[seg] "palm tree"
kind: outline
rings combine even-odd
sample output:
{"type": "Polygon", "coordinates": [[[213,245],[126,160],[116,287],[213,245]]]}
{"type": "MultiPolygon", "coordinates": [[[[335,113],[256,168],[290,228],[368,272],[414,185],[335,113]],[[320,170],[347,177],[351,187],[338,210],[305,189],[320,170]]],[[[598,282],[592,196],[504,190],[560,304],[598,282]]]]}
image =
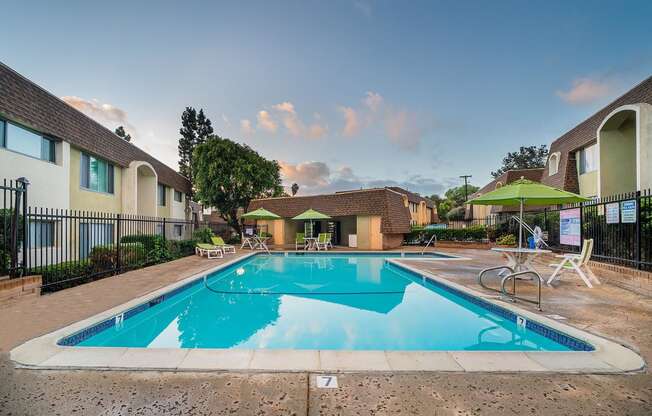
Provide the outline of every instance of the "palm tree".
{"type": "Polygon", "coordinates": [[[291,187],[292,196],[295,196],[299,189],[299,185],[297,183],[293,183],[291,187]]]}

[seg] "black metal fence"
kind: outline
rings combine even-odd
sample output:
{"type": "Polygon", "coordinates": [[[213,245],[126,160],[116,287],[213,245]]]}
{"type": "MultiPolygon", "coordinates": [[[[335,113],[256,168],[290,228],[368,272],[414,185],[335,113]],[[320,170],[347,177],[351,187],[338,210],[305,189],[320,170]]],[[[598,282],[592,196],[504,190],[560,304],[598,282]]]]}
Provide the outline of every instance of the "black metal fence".
{"type": "Polygon", "coordinates": [[[11,180],[3,179],[0,189],[2,192],[2,205],[0,211],[0,220],[1,224],[0,235],[0,276],[8,275],[11,277],[16,277],[22,273],[22,266],[25,262],[24,258],[20,259],[20,247],[24,237],[25,215],[27,200],[27,190],[28,182],[21,178],[17,180],[11,180]]]}
{"type": "MultiPolygon", "coordinates": [[[[524,217],[525,222],[532,226],[539,226],[546,234],[546,241],[552,248],[570,252],[579,252],[584,239],[594,239],[594,245],[592,258],[599,261],[652,271],[652,191],[646,191],[615,195],[582,203],[543,209],[535,212],[525,212],[524,217]],[[560,234],[560,211],[578,210],[572,213],[579,217],[579,240],[576,245],[563,244],[560,234]]],[[[512,214],[504,214],[478,219],[452,220],[444,224],[446,228],[457,230],[469,229],[475,226],[486,227],[488,238],[492,240],[499,236],[506,234],[518,235],[518,223],[510,218],[512,214]]]]}
{"type": "Polygon", "coordinates": [[[24,274],[41,274],[43,279],[42,288],[44,292],[58,290],[103,277],[154,264],[191,254],[194,250],[194,244],[191,239],[194,228],[193,221],[143,216],[71,210],[27,207],[25,214],[25,240],[22,247],[24,274]]]}

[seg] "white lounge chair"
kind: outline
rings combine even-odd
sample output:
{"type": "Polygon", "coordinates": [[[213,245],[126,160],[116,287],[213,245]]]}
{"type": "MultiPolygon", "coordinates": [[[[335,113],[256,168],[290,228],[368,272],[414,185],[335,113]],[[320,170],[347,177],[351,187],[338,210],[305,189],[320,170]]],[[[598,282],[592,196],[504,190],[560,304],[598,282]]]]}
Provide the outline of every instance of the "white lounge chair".
{"type": "Polygon", "coordinates": [[[221,236],[214,236],[211,238],[213,245],[220,248],[224,253],[225,254],[235,254],[236,252],[235,246],[226,244],[221,236]]]}
{"type": "Polygon", "coordinates": [[[206,255],[208,259],[223,258],[224,254],[221,248],[208,244],[202,243],[198,243],[195,248],[195,253],[200,256],[206,255]]]}
{"type": "Polygon", "coordinates": [[[550,267],[556,267],[553,273],[548,280],[546,284],[550,285],[555,280],[559,278],[564,271],[571,271],[576,272],[589,288],[593,288],[592,281],[600,285],[600,282],[588,265],[593,249],[593,239],[585,240],[580,254],[571,254],[557,255],[556,257],[563,259],[559,264],[550,264],[550,267]]]}

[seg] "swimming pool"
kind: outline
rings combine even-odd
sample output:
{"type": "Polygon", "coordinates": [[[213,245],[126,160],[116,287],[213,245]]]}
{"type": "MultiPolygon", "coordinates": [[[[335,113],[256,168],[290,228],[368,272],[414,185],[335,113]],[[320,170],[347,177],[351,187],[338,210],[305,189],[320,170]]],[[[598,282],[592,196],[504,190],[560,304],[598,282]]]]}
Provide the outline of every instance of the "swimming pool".
{"type": "Polygon", "coordinates": [[[512,312],[386,261],[401,254],[321,253],[281,253],[270,255],[257,255],[249,257],[99,323],[60,340],[58,345],[88,347],[261,349],[334,350],[437,351],[591,351],[591,345],[532,321],[520,319],[512,312]]]}

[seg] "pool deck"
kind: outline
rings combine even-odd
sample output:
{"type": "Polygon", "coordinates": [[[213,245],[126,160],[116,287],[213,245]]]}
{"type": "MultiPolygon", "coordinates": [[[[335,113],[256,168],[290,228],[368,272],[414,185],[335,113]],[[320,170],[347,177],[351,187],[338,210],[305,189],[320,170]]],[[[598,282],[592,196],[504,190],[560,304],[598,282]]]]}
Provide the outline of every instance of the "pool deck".
{"type": "MultiPolygon", "coordinates": [[[[149,414],[163,413],[167,409],[189,409],[193,406],[204,409],[237,409],[245,413],[280,414],[389,414],[393,412],[432,414],[431,409],[440,409],[439,414],[501,414],[510,410],[516,413],[539,411],[549,414],[648,414],[652,409],[652,378],[647,369],[634,374],[555,374],[544,372],[519,373],[517,367],[500,374],[483,372],[426,373],[422,372],[397,373],[384,366],[387,359],[378,361],[378,373],[358,372],[359,364],[338,353],[326,358],[341,365],[350,365],[351,373],[339,374],[340,389],[316,389],[314,374],[305,372],[272,374],[243,372],[200,373],[158,372],[62,370],[52,371],[14,369],[5,352],[30,339],[56,330],[211,268],[221,261],[191,257],[173,262],[124,274],[38,298],[21,299],[0,305],[0,348],[3,352],[0,364],[0,409],[13,409],[15,414],[38,414],[39,406],[80,406],[90,414],[128,412],[124,409],[148,409],[149,414]],[[200,386],[220,386],[225,391],[220,397],[210,394],[202,396],[200,386]],[[112,404],[104,400],[92,401],[104,387],[112,392],[112,404]],[[78,400],[65,405],[65,391],[80,391],[78,400]]],[[[652,356],[652,300],[608,284],[590,290],[574,280],[563,280],[559,287],[544,289],[543,315],[560,315],[562,322],[633,347],[648,363],[652,356]]],[[[409,265],[476,290],[475,277],[480,268],[503,262],[499,255],[487,251],[447,249],[444,251],[472,258],[463,262],[407,261],[409,265]]],[[[558,362],[577,367],[577,357],[559,357],[558,362]]],[[[608,282],[610,272],[599,272],[599,278],[608,282]]],[[[519,302],[517,307],[534,310],[528,303],[519,302]]],[[[523,293],[526,297],[531,291],[528,284],[523,284],[523,293]]],[[[251,362],[256,358],[245,355],[242,360],[251,362]]],[[[538,265],[544,274],[551,272],[544,266],[538,265]]],[[[264,362],[275,361],[275,357],[263,357],[264,362]]]]}

